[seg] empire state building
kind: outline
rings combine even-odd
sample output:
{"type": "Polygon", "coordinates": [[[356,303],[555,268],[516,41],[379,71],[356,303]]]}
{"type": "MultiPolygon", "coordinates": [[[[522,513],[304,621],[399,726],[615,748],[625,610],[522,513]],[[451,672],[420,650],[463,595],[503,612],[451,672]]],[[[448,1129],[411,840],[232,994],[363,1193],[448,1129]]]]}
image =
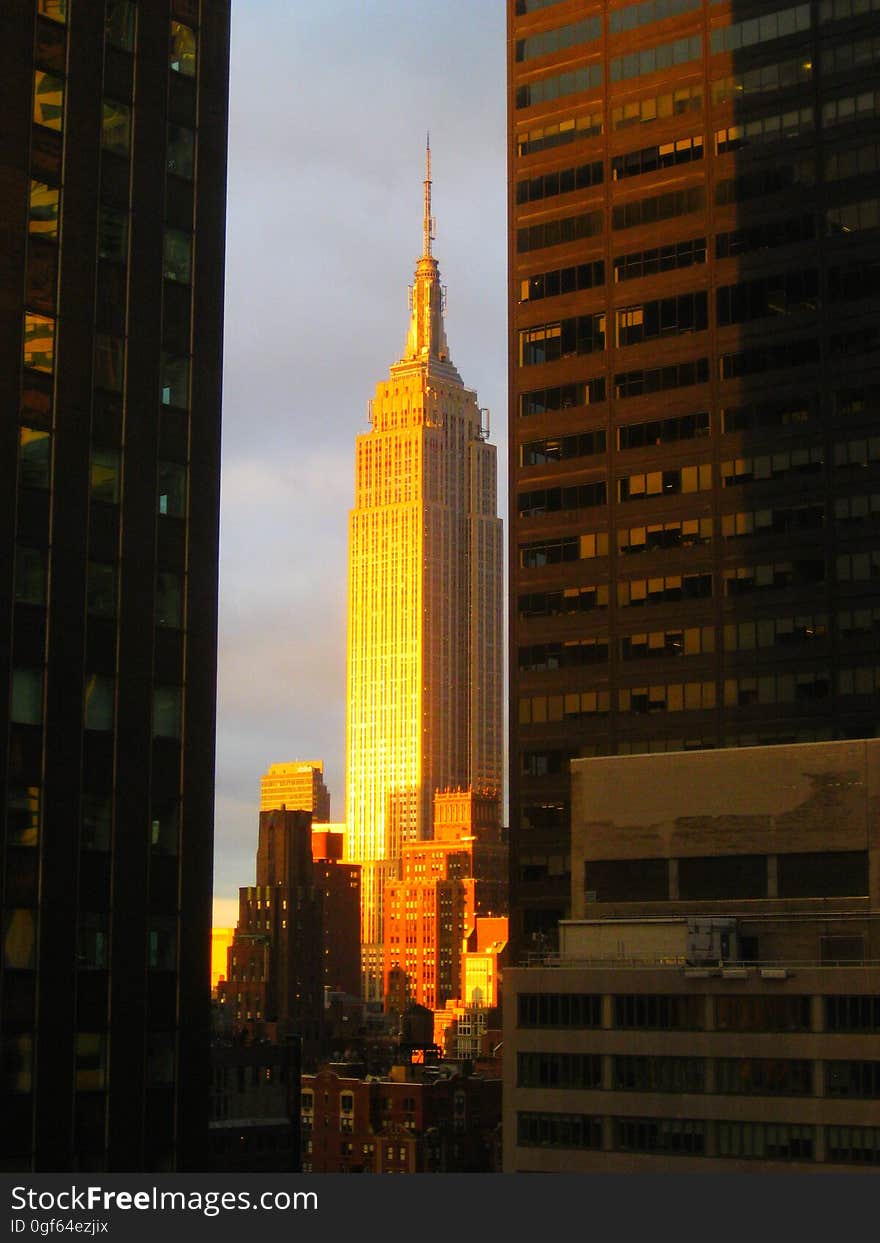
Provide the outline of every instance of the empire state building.
{"type": "Polygon", "coordinates": [[[365,997],[379,997],[382,971],[382,897],[384,882],[397,876],[403,844],[432,837],[432,802],[436,790],[460,788],[499,792],[502,767],[502,527],[496,512],[496,458],[475,392],[466,388],[450,357],[443,323],[444,293],[432,244],[430,151],[428,147],[424,199],[424,240],[411,291],[411,320],[403,356],[377,385],[370,409],[371,430],[356,438],[355,505],[349,517],[346,812],[347,858],[362,864],[362,959],[365,997]]]}

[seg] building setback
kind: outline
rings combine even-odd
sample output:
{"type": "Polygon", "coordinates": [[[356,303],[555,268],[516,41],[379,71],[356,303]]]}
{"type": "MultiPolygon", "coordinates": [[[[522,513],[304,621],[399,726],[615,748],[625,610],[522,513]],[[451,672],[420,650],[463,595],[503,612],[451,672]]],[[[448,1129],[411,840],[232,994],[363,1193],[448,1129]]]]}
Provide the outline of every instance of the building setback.
{"type": "Polygon", "coordinates": [[[371,430],[357,438],[354,507],[350,514],[349,543],[346,804],[346,858],[363,864],[362,893],[363,992],[368,999],[382,998],[383,884],[398,875],[402,845],[430,837],[434,791],[469,787],[480,793],[497,793],[501,784],[502,742],[501,523],[497,516],[495,448],[488,443],[484,415],[450,359],[443,321],[443,295],[437,261],[432,254],[430,151],[425,186],[424,244],[411,291],[411,322],[403,356],[377,386],[370,408],[371,430]]]}
{"type": "Polygon", "coordinates": [[[877,206],[880,76],[875,7],[837,0],[817,4],[692,0],[620,4],[508,0],[511,805],[513,943],[538,948],[568,910],[570,801],[568,767],[574,757],[869,737],[877,728],[878,449],[875,427],[880,389],[880,217],[877,206]]]}
{"type": "Polygon", "coordinates": [[[3,6],[0,46],[0,439],[0,767],[3,933],[0,979],[4,1050],[2,1162],[3,1169],[136,1171],[203,1168],[207,1128],[208,976],[211,917],[220,429],[229,27],[227,0],[89,3],[78,0],[20,0],[3,6]]]}

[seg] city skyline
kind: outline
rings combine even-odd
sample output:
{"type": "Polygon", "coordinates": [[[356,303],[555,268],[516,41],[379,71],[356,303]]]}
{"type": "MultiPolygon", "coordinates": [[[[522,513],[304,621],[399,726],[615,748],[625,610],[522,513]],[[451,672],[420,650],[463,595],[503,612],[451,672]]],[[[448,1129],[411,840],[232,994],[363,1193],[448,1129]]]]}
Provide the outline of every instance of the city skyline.
{"type": "Polygon", "coordinates": [[[499,448],[499,495],[503,494],[506,420],[504,102],[497,85],[504,73],[504,11],[453,3],[431,17],[432,55],[426,63],[418,59],[425,36],[424,16],[397,4],[375,5],[367,14],[351,3],[297,25],[296,14],[275,3],[233,12],[231,89],[223,478],[221,498],[221,598],[215,868],[215,923],[234,922],[237,887],[249,870],[261,775],[270,764],[320,754],[336,818],[342,818],[345,680],[346,520],[355,495],[351,443],[367,426],[367,402],[374,378],[399,352],[407,315],[405,293],[420,246],[421,164],[426,129],[431,131],[443,278],[450,291],[447,319],[457,367],[491,412],[492,440],[499,448]],[[276,79],[297,92],[296,126],[264,118],[265,83],[275,48],[286,57],[276,79]],[[317,50],[332,37],[346,63],[346,80],[331,100],[321,80],[317,50]],[[280,252],[264,244],[279,210],[299,226],[280,252]],[[375,83],[386,57],[395,67],[393,84],[375,83]],[[261,394],[259,441],[253,435],[255,394],[261,394]],[[278,39],[264,40],[270,17],[278,39]],[[263,62],[253,71],[257,38],[263,62]],[[326,191],[335,184],[346,190],[341,198],[326,191]],[[379,144],[360,136],[382,133],[379,144]]]}

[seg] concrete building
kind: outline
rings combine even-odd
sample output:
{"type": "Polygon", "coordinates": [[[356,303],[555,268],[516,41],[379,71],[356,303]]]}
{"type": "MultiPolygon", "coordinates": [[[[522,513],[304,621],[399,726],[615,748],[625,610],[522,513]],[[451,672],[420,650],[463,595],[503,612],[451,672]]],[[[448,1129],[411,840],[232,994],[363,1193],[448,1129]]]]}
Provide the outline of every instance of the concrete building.
{"type": "Polygon", "coordinates": [[[207,1127],[220,445],[229,28],[228,0],[161,0],[148,4],[20,0],[3,4],[0,49],[0,589],[0,839],[4,875],[0,969],[4,1074],[0,1088],[0,1167],[18,1171],[158,1171],[203,1169],[207,1127]]]}
{"type": "Polygon", "coordinates": [[[874,440],[880,390],[880,237],[876,187],[880,86],[876,11],[872,3],[664,0],[587,2],[508,0],[511,808],[513,942],[536,947],[568,911],[570,800],[568,766],[571,758],[874,736],[877,731],[878,450],[874,440]]]}
{"type": "Polygon", "coordinates": [[[561,924],[560,950],[504,972],[505,1170],[638,1171],[856,1170],[880,1165],[880,740],[583,760],[574,762],[572,919],[561,924]]]}
{"type": "Polygon", "coordinates": [[[438,1011],[448,1000],[464,997],[463,942],[475,927],[478,917],[503,916],[507,909],[508,848],[501,841],[499,797],[458,790],[435,793],[433,839],[405,844],[401,850],[401,879],[386,883],[384,897],[383,989],[387,1008],[401,1013],[410,1002],[438,1011]]]}
{"type": "Polygon", "coordinates": [[[496,794],[502,785],[502,534],[497,512],[495,448],[488,443],[487,417],[451,362],[443,321],[444,293],[432,247],[430,152],[425,185],[424,242],[411,291],[411,321],[403,356],[377,386],[369,411],[371,430],[357,439],[354,508],[350,514],[349,549],[346,806],[347,858],[362,864],[364,996],[381,998],[384,885],[398,875],[403,845],[430,838],[434,791],[462,786],[496,794]]]}
{"type": "Polygon", "coordinates": [[[260,789],[260,811],[287,809],[292,810],[309,811],[314,821],[325,823],[330,820],[330,796],[323,780],[323,761],[300,761],[272,764],[261,778],[260,789]]]}

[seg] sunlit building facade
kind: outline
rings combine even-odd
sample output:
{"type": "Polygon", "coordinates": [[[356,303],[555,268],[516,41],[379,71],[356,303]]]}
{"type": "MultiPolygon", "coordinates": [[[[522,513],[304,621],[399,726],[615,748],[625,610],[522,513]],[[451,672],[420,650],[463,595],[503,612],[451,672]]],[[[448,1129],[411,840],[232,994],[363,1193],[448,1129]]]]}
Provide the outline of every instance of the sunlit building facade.
{"type": "Polygon", "coordinates": [[[228,0],[16,0],[3,4],[0,49],[0,772],[2,1078],[0,1082],[0,1165],[5,1170],[156,1171],[204,1168],[208,1134],[209,981],[214,806],[220,441],[229,33],[228,0]]]}
{"type": "Polygon", "coordinates": [[[659,0],[595,2],[508,0],[510,595],[512,943],[539,949],[569,909],[570,761],[582,757],[871,737],[878,730],[876,638],[880,626],[877,420],[880,409],[880,50],[877,0],[659,0]]]}
{"type": "Polygon", "coordinates": [[[285,809],[310,811],[314,821],[325,823],[330,819],[330,796],[323,779],[323,760],[311,761],[296,761],[272,764],[261,778],[260,793],[261,797],[260,810],[264,811],[285,809]]]}
{"type": "Polygon", "coordinates": [[[363,864],[364,989],[367,996],[380,996],[382,971],[382,893],[385,882],[396,875],[403,844],[431,837],[432,798],[437,789],[467,787],[494,792],[500,789],[502,754],[502,533],[496,510],[496,460],[476,394],[466,388],[450,358],[443,323],[443,295],[437,261],[431,254],[430,155],[425,190],[424,246],[411,291],[411,322],[403,357],[391,367],[388,379],[378,383],[370,409],[371,430],[357,438],[355,504],[350,516],[346,792],[347,858],[363,864]]]}

